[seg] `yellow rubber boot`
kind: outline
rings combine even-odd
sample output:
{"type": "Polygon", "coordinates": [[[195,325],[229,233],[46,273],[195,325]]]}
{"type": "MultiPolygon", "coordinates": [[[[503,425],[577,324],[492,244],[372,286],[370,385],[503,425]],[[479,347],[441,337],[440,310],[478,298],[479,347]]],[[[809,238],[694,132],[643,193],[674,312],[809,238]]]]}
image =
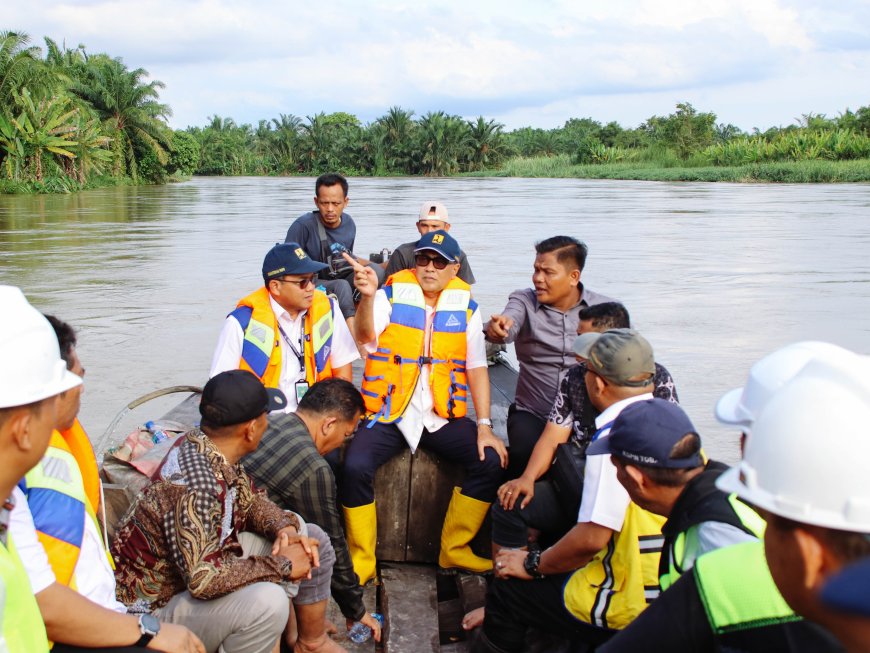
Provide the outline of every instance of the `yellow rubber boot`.
{"type": "Polygon", "coordinates": [[[376,577],[376,558],[375,554],[377,538],[377,530],[376,507],[374,502],[362,506],[351,508],[342,506],[344,515],[346,538],[354,569],[360,580],[360,584],[364,585],[376,577]]]}
{"type": "Polygon", "coordinates": [[[458,487],[454,487],[452,497],[443,523],[439,561],[439,566],[443,568],[457,568],[475,572],[485,572],[492,569],[492,561],[474,554],[469,545],[483,523],[491,504],[465,496],[458,487]]]}

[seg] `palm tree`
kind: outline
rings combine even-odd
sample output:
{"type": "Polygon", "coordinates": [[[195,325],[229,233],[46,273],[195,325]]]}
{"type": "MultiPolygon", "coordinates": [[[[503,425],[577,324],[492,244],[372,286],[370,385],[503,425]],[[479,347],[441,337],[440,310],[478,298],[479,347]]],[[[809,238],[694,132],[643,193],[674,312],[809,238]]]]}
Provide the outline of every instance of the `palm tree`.
{"type": "MultiPolygon", "coordinates": [[[[29,86],[34,89],[47,85],[53,76],[42,63],[40,49],[35,46],[29,46],[29,36],[25,33],[9,31],[1,31],[0,36],[0,111],[5,111],[14,105],[14,94],[24,87],[29,86]]],[[[10,110],[7,116],[12,116],[10,110]]]]}
{"type": "Polygon", "coordinates": [[[377,128],[377,142],[380,146],[379,152],[382,156],[384,165],[389,172],[401,172],[409,175],[412,171],[414,136],[417,125],[413,120],[414,111],[404,111],[401,107],[395,106],[390,108],[385,115],[377,119],[373,128],[377,128]]]}
{"type": "Polygon", "coordinates": [[[171,133],[164,120],[172,114],[169,106],[158,102],[160,90],[166,85],[156,80],[146,83],[142,80],[150,75],[144,69],[128,70],[120,58],[111,58],[106,55],[97,55],[90,57],[75,69],[77,79],[71,84],[71,91],[91,105],[98,114],[109,134],[113,137],[116,157],[115,162],[115,173],[120,175],[122,162],[126,164],[126,171],[134,179],[138,177],[137,150],[153,153],[162,165],[168,161],[168,150],[171,145],[171,133]]]}
{"type": "Polygon", "coordinates": [[[441,111],[428,113],[420,120],[418,133],[422,154],[422,167],[425,174],[432,176],[442,176],[451,174],[459,169],[460,160],[468,155],[471,141],[469,125],[458,116],[450,116],[441,111]]]}
{"type": "Polygon", "coordinates": [[[480,170],[497,165],[503,157],[506,150],[506,144],[503,132],[504,125],[493,120],[486,121],[483,116],[479,116],[476,121],[468,123],[470,129],[471,151],[469,170],[480,170]]]}

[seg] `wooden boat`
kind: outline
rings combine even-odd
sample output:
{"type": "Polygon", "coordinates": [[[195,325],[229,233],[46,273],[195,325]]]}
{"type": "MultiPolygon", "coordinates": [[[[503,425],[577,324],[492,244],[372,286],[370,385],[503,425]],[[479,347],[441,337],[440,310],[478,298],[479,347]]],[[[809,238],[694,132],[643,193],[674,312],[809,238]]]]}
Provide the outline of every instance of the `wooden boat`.
{"type": "MultiPolygon", "coordinates": [[[[465,474],[461,466],[420,449],[413,455],[406,449],[379,469],[375,481],[378,525],[377,554],[379,569],[377,581],[366,588],[365,600],[368,610],[383,613],[385,621],[382,650],[390,653],[447,652],[458,653],[467,650],[465,635],[460,626],[462,616],[469,610],[483,605],[486,586],[484,577],[470,574],[438,574],[437,563],[441,526],[454,486],[460,483],[465,474]]],[[[147,483],[147,479],[127,463],[107,452],[101,472],[103,476],[107,529],[110,534],[135,497],[147,483]]],[[[499,347],[489,351],[489,372],[491,391],[491,412],[495,432],[505,438],[508,407],[513,402],[518,373],[499,347]]],[[[158,425],[181,433],[199,422],[197,387],[184,386],[168,390],[187,393],[186,397],[166,415],[155,421],[158,425]]],[[[471,545],[478,555],[490,557],[490,525],[488,519],[471,545]]],[[[104,444],[122,415],[166,391],[158,391],[130,403],[114,421],[100,441],[104,444]]],[[[345,637],[340,626],[339,643],[352,651],[374,651],[374,642],[355,645],[345,637]]],[[[149,454],[156,464],[172,444],[171,439],[154,447],[149,454]]],[[[344,619],[332,601],[329,616],[335,623],[344,624],[344,619]]],[[[362,374],[361,364],[355,368],[355,377],[362,374]]]]}

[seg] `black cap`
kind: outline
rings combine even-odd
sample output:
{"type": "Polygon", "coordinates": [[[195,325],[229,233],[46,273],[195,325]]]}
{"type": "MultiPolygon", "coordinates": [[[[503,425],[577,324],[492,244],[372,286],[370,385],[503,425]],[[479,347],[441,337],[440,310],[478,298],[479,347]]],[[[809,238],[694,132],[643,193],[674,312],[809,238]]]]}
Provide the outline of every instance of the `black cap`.
{"type": "Polygon", "coordinates": [[[266,388],[254,374],[245,370],[230,370],[218,374],[209,380],[203,389],[200,406],[200,413],[205,421],[212,426],[219,427],[240,424],[258,417],[264,413],[284,409],[287,404],[286,397],[281,390],[274,388],[266,388]]]}
{"type": "Polygon", "coordinates": [[[279,278],[286,275],[306,274],[320,271],[328,267],[326,264],[315,261],[309,257],[299,243],[291,242],[276,244],[265,256],[262,268],[263,279],[267,282],[271,279],[279,278]]]}
{"type": "Polygon", "coordinates": [[[671,459],[670,453],[676,443],[689,433],[697,435],[697,431],[687,415],[677,404],[658,398],[633,403],[625,407],[616,418],[608,435],[593,442],[587,447],[586,454],[593,455],[609,453],[633,462],[651,467],[674,469],[699,467],[703,464],[699,451],[687,458],[671,459]]]}

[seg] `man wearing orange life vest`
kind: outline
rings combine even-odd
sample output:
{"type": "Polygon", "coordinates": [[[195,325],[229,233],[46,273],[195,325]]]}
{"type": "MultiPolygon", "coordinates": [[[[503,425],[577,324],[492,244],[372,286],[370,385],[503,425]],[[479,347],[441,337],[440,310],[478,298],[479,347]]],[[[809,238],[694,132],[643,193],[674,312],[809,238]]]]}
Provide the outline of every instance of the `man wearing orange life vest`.
{"type": "Polygon", "coordinates": [[[83,367],[77,354],[75,333],[69,325],[49,314],[46,318],[55,332],[61,355],[69,372],[79,377],[79,384],[61,393],[57,399],[56,416],[48,448],[39,463],[28,472],[15,489],[16,507],[11,516],[9,527],[47,628],[49,638],[55,642],[54,652],[62,653],[72,646],[76,649],[112,647],[111,651],[143,651],[148,647],[174,652],[203,651],[201,642],[185,627],[160,622],[150,614],[127,615],[126,607],[116,600],[113,564],[105,547],[97,517],[100,501],[100,485],[96,460],[89,439],[77,419],[81,402],[83,367]]]}
{"type": "Polygon", "coordinates": [[[366,428],[360,428],[346,451],[340,493],[345,515],[346,535],[356,571],[362,584],[375,576],[376,513],[372,480],[377,469],[407,444],[414,451],[419,445],[464,465],[468,473],[461,489],[455,487],[442,530],[439,566],[482,572],[492,568],[492,561],[472,554],[469,544],[485,518],[507,460],[506,446],[492,431],[488,374],[481,319],[468,285],[457,278],[461,250],[457,242],[442,229],[425,234],[416,244],[414,269],[396,272],[380,291],[373,271],[346,257],[355,270],[354,282],[362,297],[356,315],[356,336],[369,352],[361,388],[370,420],[366,428]],[[478,417],[477,425],[465,416],[469,395],[478,417]]]}
{"type": "Polygon", "coordinates": [[[334,377],[352,380],[351,363],[360,355],[344,318],[336,303],[316,288],[316,273],[327,266],[311,259],[297,243],[276,244],[266,255],[262,269],[264,286],[241,299],[225,321],[212,362],[210,378],[226,370],[243,369],[253,372],[266,387],[279,388],[287,398],[286,414],[295,411],[298,402],[309,386],[321,379],[334,377]]]}

